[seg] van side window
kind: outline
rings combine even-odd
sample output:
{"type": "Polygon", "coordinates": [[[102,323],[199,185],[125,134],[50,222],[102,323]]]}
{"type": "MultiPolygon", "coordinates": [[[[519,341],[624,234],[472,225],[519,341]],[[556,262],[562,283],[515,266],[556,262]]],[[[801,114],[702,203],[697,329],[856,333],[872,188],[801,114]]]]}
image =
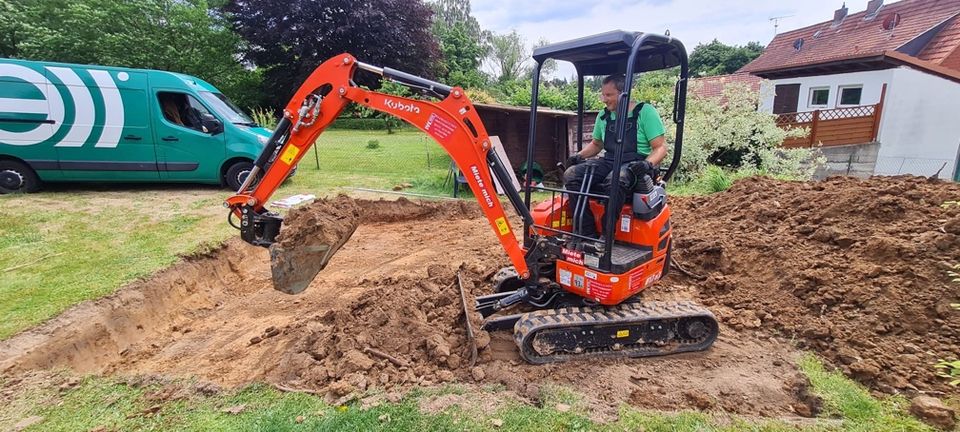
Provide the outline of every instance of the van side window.
{"type": "Polygon", "coordinates": [[[202,123],[202,114],[211,114],[199,101],[192,96],[184,93],[172,92],[158,92],[158,98],[164,118],[171,123],[198,131],[203,132],[202,123]]]}

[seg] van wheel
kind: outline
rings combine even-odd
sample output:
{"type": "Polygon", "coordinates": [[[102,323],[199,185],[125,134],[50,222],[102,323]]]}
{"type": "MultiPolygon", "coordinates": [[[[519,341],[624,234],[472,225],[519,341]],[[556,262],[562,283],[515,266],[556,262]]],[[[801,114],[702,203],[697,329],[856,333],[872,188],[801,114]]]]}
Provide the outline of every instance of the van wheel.
{"type": "Polygon", "coordinates": [[[28,166],[20,162],[11,160],[0,160],[0,194],[19,193],[31,193],[40,190],[40,182],[39,178],[33,170],[28,166]]]}
{"type": "MultiPolygon", "coordinates": [[[[238,191],[254,166],[252,162],[245,161],[235,163],[228,168],[225,175],[225,184],[233,191],[238,191]]],[[[253,186],[256,182],[250,185],[253,186]]]]}

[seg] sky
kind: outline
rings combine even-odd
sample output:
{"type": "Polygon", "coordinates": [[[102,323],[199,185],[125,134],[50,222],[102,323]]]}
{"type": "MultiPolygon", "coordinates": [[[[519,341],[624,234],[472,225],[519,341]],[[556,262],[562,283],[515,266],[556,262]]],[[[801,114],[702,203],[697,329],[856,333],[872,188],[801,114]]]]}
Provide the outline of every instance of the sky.
{"type": "MultiPolygon", "coordinates": [[[[791,0],[769,1],[745,0],[623,0],[613,1],[537,0],[512,1],[500,0],[471,0],[472,11],[482,28],[499,33],[517,30],[531,45],[543,37],[553,43],[616,29],[662,33],[669,29],[671,36],[681,40],[690,52],[698,43],[707,43],[715,39],[724,43],[741,45],[756,40],[765,46],[775,36],[772,17],[786,17],[779,20],[779,32],[788,31],[832,19],[834,11],[843,5],[843,0],[791,0]]],[[[866,9],[867,0],[848,1],[849,14],[866,9]]],[[[573,68],[561,66],[557,74],[565,77],[573,75],[573,68]]]]}

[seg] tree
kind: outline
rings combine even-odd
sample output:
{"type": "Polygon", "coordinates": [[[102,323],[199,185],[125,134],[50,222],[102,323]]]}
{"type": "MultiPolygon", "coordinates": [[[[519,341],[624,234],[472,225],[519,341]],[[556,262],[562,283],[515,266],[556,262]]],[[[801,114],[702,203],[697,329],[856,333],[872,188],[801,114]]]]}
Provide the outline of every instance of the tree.
{"type": "Polygon", "coordinates": [[[487,40],[488,34],[480,29],[479,24],[471,14],[469,0],[441,0],[430,4],[434,11],[433,32],[439,42],[442,57],[439,74],[442,81],[450,85],[456,85],[466,88],[481,88],[486,84],[487,78],[480,70],[480,65],[488,50],[487,40]]]}
{"type": "Polygon", "coordinates": [[[430,4],[434,12],[434,27],[451,27],[458,24],[462,25],[463,29],[470,38],[481,45],[485,45],[486,41],[490,37],[490,32],[482,30],[476,18],[472,16],[470,0],[436,0],[430,4]]]}
{"type": "Polygon", "coordinates": [[[444,26],[436,28],[435,33],[440,43],[440,47],[443,57],[440,63],[440,76],[442,81],[449,85],[455,85],[467,88],[481,88],[486,84],[487,78],[480,70],[480,63],[485,54],[485,49],[475,40],[470,37],[465,25],[461,23],[456,23],[450,26],[444,26]]]}
{"type": "Polygon", "coordinates": [[[751,42],[744,46],[734,45],[727,45],[715,39],[707,44],[698,44],[691,53],[689,63],[692,76],[709,76],[733,73],[763,53],[763,46],[757,42],[751,42]]]}
{"type": "Polygon", "coordinates": [[[22,9],[9,0],[0,0],[0,57],[16,57],[18,52],[17,47],[19,41],[22,36],[24,18],[22,9]]]}
{"type": "Polygon", "coordinates": [[[258,103],[256,96],[259,85],[259,75],[241,65],[236,56],[243,42],[230,28],[230,21],[213,5],[204,0],[128,0],[120,2],[109,0],[0,0],[0,49],[0,53],[21,58],[87,64],[100,64],[174,71],[197,76],[212,83],[243,106],[258,103]],[[12,25],[5,14],[9,8],[18,13],[12,25]]]}
{"type": "Polygon", "coordinates": [[[491,48],[490,53],[489,60],[497,70],[497,80],[502,83],[512,81],[519,79],[524,71],[524,64],[529,56],[524,39],[515,29],[509,33],[491,35],[490,44],[491,48]]]}
{"type": "MultiPolygon", "coordinates": [[[[234,27],[250,43],[244,54],[246,59],[259,67],[265,68],[265,87],[273,106],[282,106],[311,72],[326,59],[345,52],[355,55],[360,61],[398,69],[409,73],[431,77],[435,76],[439,54],[438,45],[431,32],[432,9],[418,0],[235,0],[226,9],[233,14],[234,27]]],[[[358,74],[359,82],[374,86],[378,81],[367,79],[358,74]]]]}
{"type": "MultiPolygon", "coordinates": [[[[541,66],[541,75],[550,75],[554,73],[557,69],[557,65],[556,61],[552,59],[547,59],[541,66]]],[[[541,38],[533,47],[534,50],[544,46],[549,45],[549,41],[547,39],[541,38]]],[[[532,65],[529,69],[532,74],[532,65]]]]}

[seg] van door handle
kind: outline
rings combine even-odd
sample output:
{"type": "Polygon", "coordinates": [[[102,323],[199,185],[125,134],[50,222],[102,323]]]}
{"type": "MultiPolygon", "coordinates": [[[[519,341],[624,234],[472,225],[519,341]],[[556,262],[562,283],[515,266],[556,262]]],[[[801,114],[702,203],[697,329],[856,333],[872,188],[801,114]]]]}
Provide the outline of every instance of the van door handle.
{"type": "Polygon", "coordinates": [[[174,136],[167,136],[162,138],[160,138],[164,141],[172,142],[174,141],[178,141],[180,140],[176,137],[174,136]]]}
{"type": "Polygon", "coordinates": [[[129,134],[131,135],[127,135],[123,138],[126,140],[131,140],[138,141],[142,139],[142,137],[137,135],[135,135],[129,134]]]}

